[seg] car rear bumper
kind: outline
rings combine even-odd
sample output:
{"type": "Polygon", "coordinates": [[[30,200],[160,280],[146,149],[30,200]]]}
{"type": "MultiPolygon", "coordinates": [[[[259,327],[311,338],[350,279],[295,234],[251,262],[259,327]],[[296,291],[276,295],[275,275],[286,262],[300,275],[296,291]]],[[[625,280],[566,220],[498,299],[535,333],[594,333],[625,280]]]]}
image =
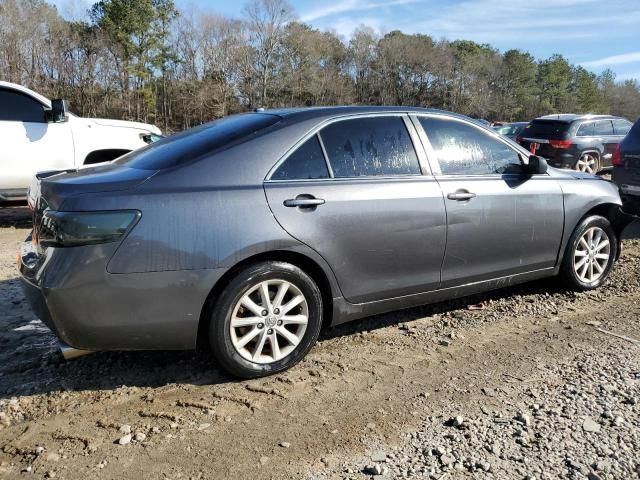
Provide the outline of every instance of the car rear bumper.
{"type": "Polygon", "coordinates": [[[640,215],[640,169],[631,169],[623,167],[613,167],[612,181],[619,187],[623,204],[623,208],[625,212],[635,215],[640,215]]]}
{"type": "Polygon", "coordinates": [[[628,214],[636,216],[640,216],[640,195],[635,195],[621,194],[621,197],[623,205],[623,211],[628,214]]]}
{"type": "Polygon", "coordinates": [[[75,348],[89,350],[195,349],[201,313],[212,287],[226,269],[190,270],[128,274],[109,274],[105,266],[118,245],[105,244],[61,249],[50,248],[37,257],[28,246],[23,249],[19,266],[24,292],[37,316],[65,343],[75,348]]]}

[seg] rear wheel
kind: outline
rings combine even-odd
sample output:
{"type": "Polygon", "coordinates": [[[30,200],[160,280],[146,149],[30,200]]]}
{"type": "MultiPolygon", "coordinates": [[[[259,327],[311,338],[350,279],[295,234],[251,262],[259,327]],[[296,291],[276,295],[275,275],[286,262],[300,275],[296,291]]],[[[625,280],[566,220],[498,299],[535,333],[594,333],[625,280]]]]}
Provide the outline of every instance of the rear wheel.
{"type": "Polygon", "coordinates": [[[570,239],[563,261],[561,272],[566,284],[571,288],[579,290],[590,290],[601,286],[607,279],[616,257],[618,248],[617,239],[609,221],[601,216],[594,215],[586,218],[577,226],[570,239]]]}
{"type": "Polygon", "coordinates": [[[221,294],[213,312],[210,325],[210,340],[214,355],[224,369],[236,376],[247,378],[264,376],[290,368],[303,358],[317,340],[322,322],[322,298],[318,287],[308,275],[296,266],[283,262],[264,262],[246,268],[238,273],[221,294]]]}
{"type": "Polygon", "coordinates": [[[600,163],[599,158],[596,153],[588,152],[583,154],[577,162],[575,168],[578,171],[587,173],[594,174],[598,173],[600,169],[600,163]]]}

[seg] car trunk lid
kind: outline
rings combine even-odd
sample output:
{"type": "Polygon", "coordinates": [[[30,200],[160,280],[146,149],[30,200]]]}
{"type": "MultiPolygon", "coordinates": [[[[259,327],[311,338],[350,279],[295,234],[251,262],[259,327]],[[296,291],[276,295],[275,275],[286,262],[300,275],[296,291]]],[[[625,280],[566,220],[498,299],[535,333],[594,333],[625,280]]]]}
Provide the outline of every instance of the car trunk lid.
{"type": "Polygon", "coordinates": [[[69,170],[43,172],[36,174],[32,182],[29,195],[29,203],[35,208],[39,201],[45,200],[50,209],[59,209],[65,200],[72,196],[94,193],[122,191],[136,187],[153,176],[157,172],[153,170],[142,170],[111,163],[88,168],[84,168],[69,170]]]}

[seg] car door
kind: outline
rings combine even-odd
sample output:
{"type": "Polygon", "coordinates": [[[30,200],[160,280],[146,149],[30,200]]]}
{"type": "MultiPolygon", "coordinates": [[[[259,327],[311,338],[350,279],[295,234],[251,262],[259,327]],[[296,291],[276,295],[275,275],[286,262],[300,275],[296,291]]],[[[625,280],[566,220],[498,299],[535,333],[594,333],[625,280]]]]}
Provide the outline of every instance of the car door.
{"type": "Polygon", "coordinates": [[[6,88],[0,88],[0,144],[0,191],[14,190],[23,191],[27,189],[34,174],[39,171],[70,168],[74,166],[74,157],[72,137],[68,123],[48,123],[45,113],[45,107],[37,100],[21,92],[6,88]]]}
{"type": "Polygon", "coordinates": [[[264,184],[268,202],[277,220],[288,233],[317,251],[331,266],[344,296],[350,302],[361,303],[437,289],[440,284],[440,269],[444,253],[446,222],[442,193],[436,181],[425,168],[424,151],[413,147],[417,137],[413,126],[406,115],[385,115],[346,117],[332,121],[302,139],[274,169],[264,184]]]}
{"type": "Polygon", "coordinates": [[[442,288],[555,267],[563,231],[564,216],[562,192],[558,182],[551,175],[528,175],[524,173],[519,151],[498,136],[464,120],[442,115],[414,116],[424,140],[431,167],[444,193],[447,218],[447,245],[442,270],[442,288]]]}

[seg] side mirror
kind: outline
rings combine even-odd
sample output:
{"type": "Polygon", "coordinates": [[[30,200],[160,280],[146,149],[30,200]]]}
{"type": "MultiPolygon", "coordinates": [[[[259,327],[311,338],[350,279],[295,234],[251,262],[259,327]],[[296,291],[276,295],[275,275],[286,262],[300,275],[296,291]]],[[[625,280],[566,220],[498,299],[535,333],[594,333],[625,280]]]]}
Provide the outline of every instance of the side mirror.
{"type": "Polygon", "coordinates": [[[55,99],[51,101],[51,110],[50,117],[52,122],[55,123],[65,122],[67,119],[67,107],[66,100],[60,99],[55,99]]]}
{"type": "Polygon", "coordinates": [[[545,159],[541,157],[534,155],[530,155],[528,159],[528,164],[526,165],[526,169],[527,173],[532,174],[542,174],[546,173],[548,169],[548,165],[545,159]]]}

